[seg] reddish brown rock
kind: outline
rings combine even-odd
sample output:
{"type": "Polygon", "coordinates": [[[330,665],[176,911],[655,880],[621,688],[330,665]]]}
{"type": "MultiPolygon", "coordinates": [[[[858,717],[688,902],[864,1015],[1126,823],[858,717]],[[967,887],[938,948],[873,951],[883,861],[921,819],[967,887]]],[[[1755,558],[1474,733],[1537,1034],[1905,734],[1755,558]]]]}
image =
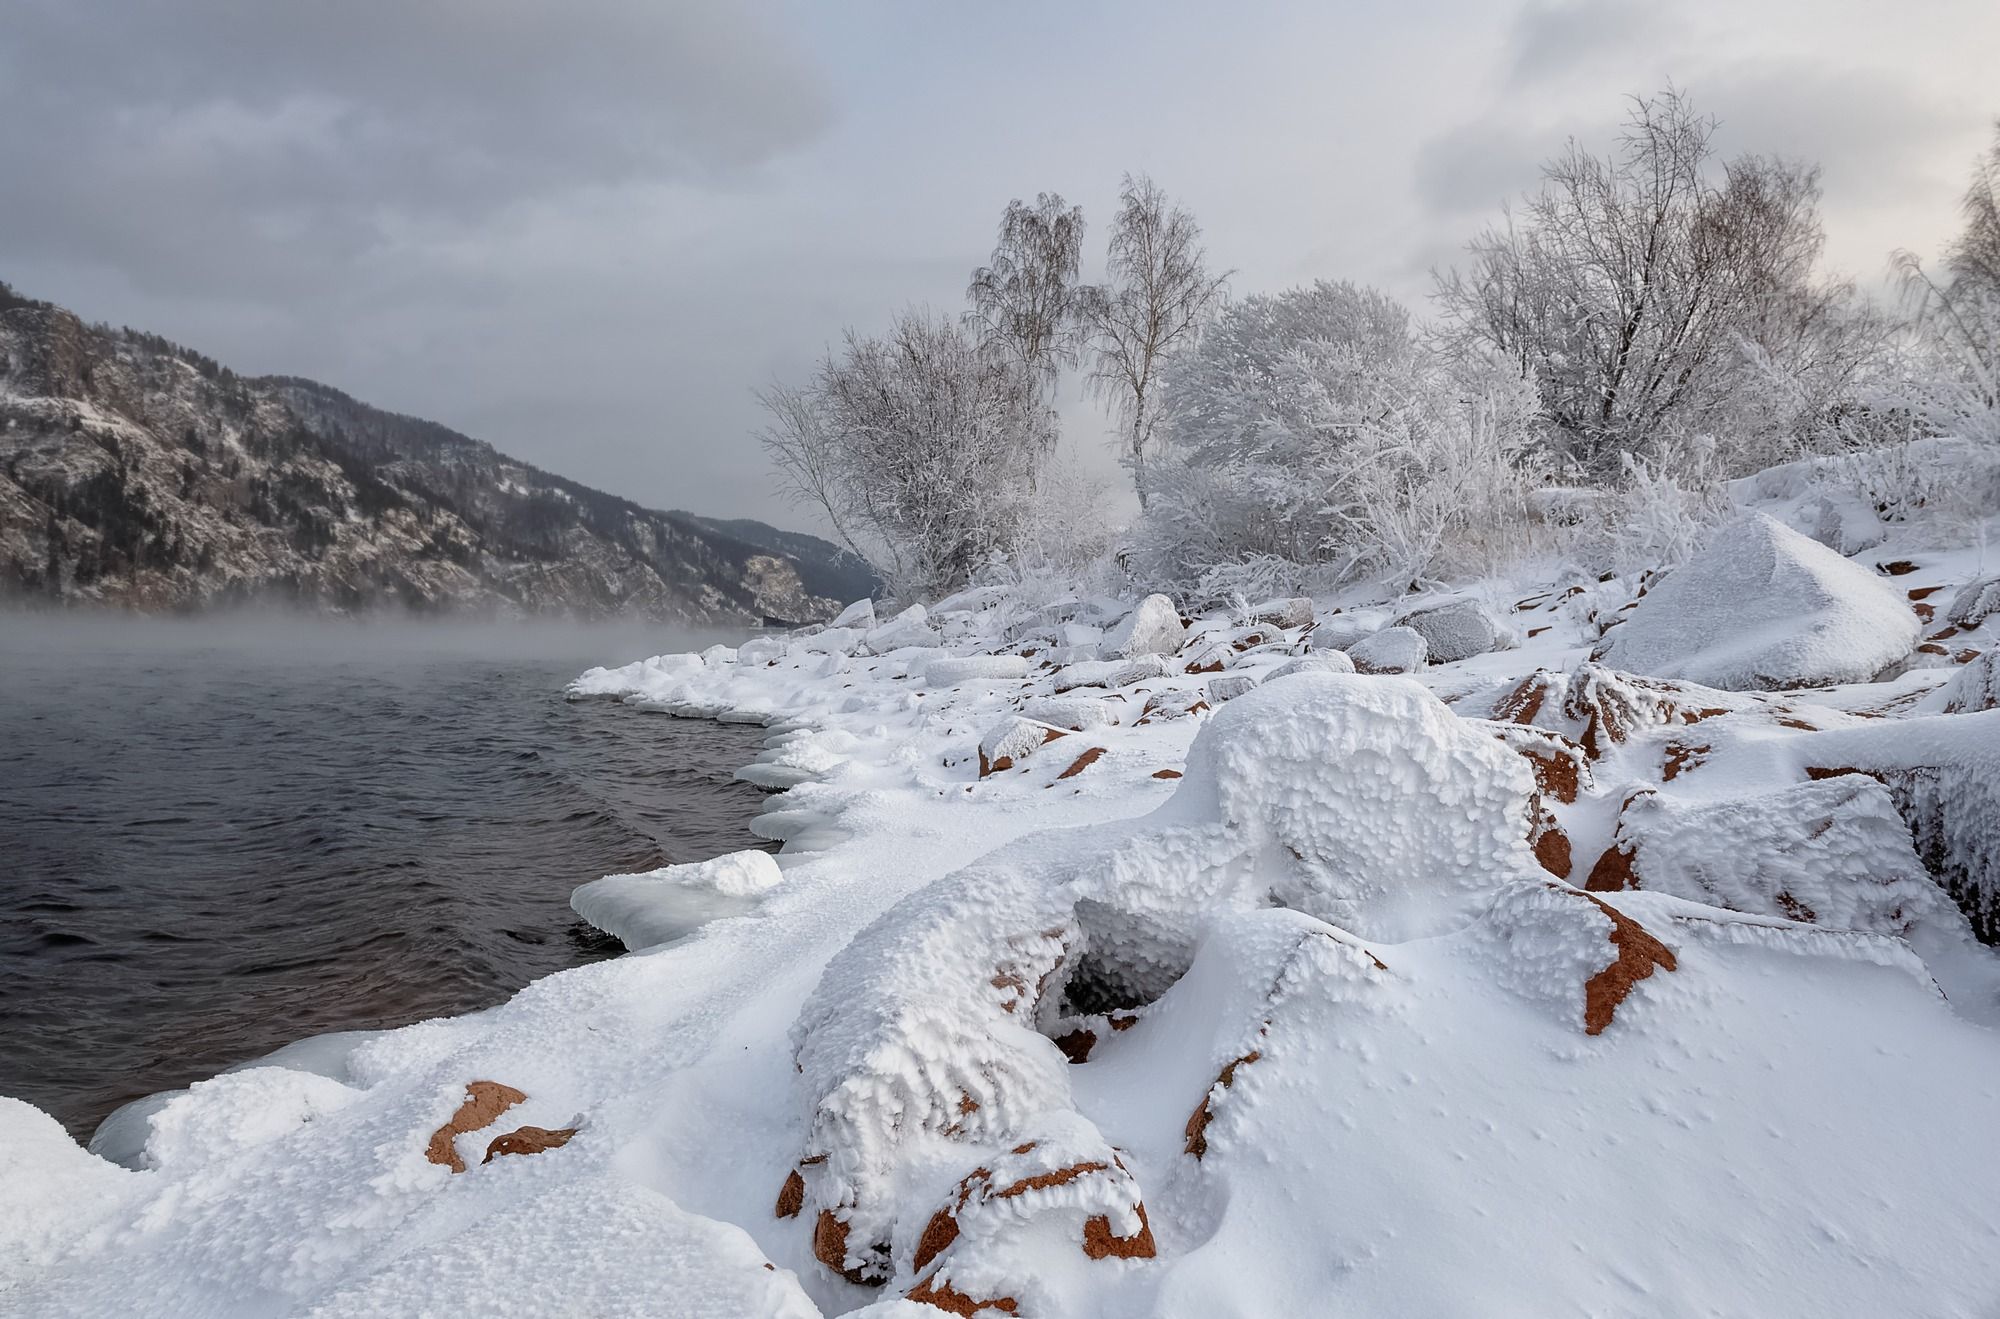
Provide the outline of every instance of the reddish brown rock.
{"type": "Polygon", "coordinates": [[[455,1148],[456,1136],[481,1129],[490,1124],[509,1108],[524,1101],[527,1097],[523,1092],[501,1083],[481,1080],[467,1083],[465,1100],[448,1121],[437,1129],[429,1139],[426,1156],[430,1162],[447,1167],[454,1173],[464,1172],[467,1168],[455,1148]]]}
{"type": "Polygon", "coordinates": [[[1134,1206],[1140,1222],[1139,1232],[1129,1237],[1120,1237],[1113,1234],[1108,1216],[1101,1215],[1088,1218],[1084,1225],[1083,1249],[1086,1256],[1093,1261],[1108,1258],[1131,1259],[1150,1259],[1156,1256],[1156,1247],[1144,1203],[1134,1206]]]}
{"type": "Polygon", "coordinates": [[[1585,983],[1585,1027],[1587,1035],[1599,1035],[1613,1021],[1616,1010],[1638,982],[1650,976],[1656,967],[1671,972],[1677,969],[1677,961],[1673,952],[1640,925],[1602,900],[1585,894],[1585,898],[1599,907],[1613,922],[1610,940],[1616,950],[1616,956],[1610,964],[1585,983]]]}
{"type": "Polygon", "coordinates": [[[1018,1312],[1018,1302],[1010,1297],[975,1299],[952,1288],[949,1283],[932,1278],[919,1282],[906,1296],[911,1301],[928,1305],[954,1315],[973,1316],[983,1309],[1012,1314],[1018,1312]]]}
{"type": "MultiPolygon", "coordinates": [[[[1207,1149],[1206,1131],[1212,1119],[1211,1102],[1213,1091],[1213,1087],[1206,1095],[1188,1121],[1185,1132],[1185,1152],[1199,1160],[1204,1157],[1207,1149]]],[[[1261,1058],[1261,1051],[1254,1050],[1227,1064],[1218,1075],[1217,1083],[1225,1089],[1232,1088],[1238,1067],[1254,1063],[1261,1058]]]]}
{"type": "Polygon", "coordinates": [[[577,1128],[549,1129],[532,1126],[524,1126],[495,1138],[489,1145],[482,1163],[490,1163],[495,1157],[503,1155],[529,1155],[564,1146],[576,1134],[577,1128]]]}
{"type": "Polygon", "coordinates": [[[1064,770],[1058,776],[1058,780],[1074,777],[1093,764],[1104,754],[1106,749],[1102,747],[1092,747],[1083,752],[1064,770]]]}
{"type": "Polygon", "coordinates": [[[795,1168],[789,1172],[775,1203],[775,1216],[779,1218],[795,1218],[803,1210],[805,1186],[801,1173],[795,1168]]]}
{"type": "Polygon", "coordinates": [[[1156,771],[1152,774],[1152,778],[1165,780],[1170,779],[1178,779],[1183,777],[1183,772],[1169,768],[1156,771]]]}

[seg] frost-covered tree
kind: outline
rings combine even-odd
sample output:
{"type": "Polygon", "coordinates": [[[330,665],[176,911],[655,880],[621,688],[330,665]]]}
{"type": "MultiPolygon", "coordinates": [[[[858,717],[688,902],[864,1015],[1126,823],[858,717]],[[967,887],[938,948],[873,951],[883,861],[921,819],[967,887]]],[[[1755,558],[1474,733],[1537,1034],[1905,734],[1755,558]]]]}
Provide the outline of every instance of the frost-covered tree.
{"type": "MultiPolygon", "coordinates": [[[[1598,157],[1573,142],[1543,168],[1542,186],[1500,225],[1488,228],[1468,245],[1469,267],[1438,276],[1438,300],[1459,343],[1500,356],[1535,378],[1560,451],[1598,478],[1616,474],[1623,453],[1646,453],[1661,439],[1712,431],[1727,444],[1758,443],[1773,428],[1807,429],[1839,396],[1880,343],[1878,325],[1856,306],[1851,285],[1816,273],[1823,244],[1817,167],[1750,154],[1719,163],[1713,144],[1716,121],[1698,114],[1684,93],[1636,98],[1615,152],[1598,157]],[[1774,378],[1792,416],[1770,416],[1774,378]]],[[[1743,455],[1746,466],[1769,458],[1762,450],[1743,455]]]]}
{"type": "Polygon", "coordinates": [[[1048,447],[1052,420],[1021,364],[987,353],[952,321],[914,309],[899,316],[887,335],[877,338],[848,331],[840,352],[827,354],[809,384],[775,387],[759,396],[772,419],[760,438],[794,499],[821,508],[839,539],[873,565],[900,599],[932,598],[965,582],[974,570],[1013,545],[1029,512],[1026,494],[1037,455],[1048,447]]]}
{"type": "Polygon", "coordinates": [[[1062,367],[1074,365],[1078,330],[1079,269],[1085,224],[1081,207],[1069,207],[1059,194],[1041,193],[1032,208],[1016,198],[1004,210],[990,264],[974,270],[967,292],[970,309],[966,315],[984,348],[1015,361],[1045,393],[1052,392],[1062,367]]]}
{"type": "Polygon", "coordinates": [[[1084,289],[1080,301],[1091,358],[1089,385],[1119,418],[1121,450],[1143,508],[1150,496],[1147,467],[1152,438],[1158,422],[1157,382],[1163,365],[1173,352],[1196,338],[1204,315],[1220,296],[1228,275],[1209,273],[1197,223],[1187,210],[1173,203],[1149,177],[1125,175],[1108,245],[1106,283],[1084,289]]]}
{"type": "Polygon", "coordinates": [[[1167,366],[1161,377],[1165,406],[1152,498],[1137,533],[1144,570],[1184,590],[1254,570],[1257,580],[1292,589],[1377,572],[1405,581],[1476,563],[1502,528],[1521,522],[1527,491],[1517,461],[1533,437],[1534,389],[1510,372],[1458,366],[1428,346],[1402,304],[1370,288],[1323,282],[1232,303],[1206,326],[1198,343],[1167,366]]]}
{"type": "Polygon", "coordinates": [[[1917,337],[1905,374],[1907,383],[1893,400],[1933,429],[1956,432],[1970,438],[2000,442],[2000,125],[1996,125],[1995,140],[1978,162],[1960,207],[1966,226],[1945,251],[1941,273],[1933,276],[1911,252],[1897,252],[1896,260],[1915,308],[1917,337]]]}

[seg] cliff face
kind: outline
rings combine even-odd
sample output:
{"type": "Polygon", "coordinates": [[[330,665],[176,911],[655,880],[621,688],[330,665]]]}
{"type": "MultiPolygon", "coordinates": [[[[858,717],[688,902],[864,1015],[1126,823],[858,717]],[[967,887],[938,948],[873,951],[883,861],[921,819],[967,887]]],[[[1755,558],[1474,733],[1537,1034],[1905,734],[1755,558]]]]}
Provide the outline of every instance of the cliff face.
{"type": "Polygon", "coordinates": [[[860,594],[873,584],[868,570],[827,542],[751,523],[717,523],[682,513],[651,510],[535,468],[437,424],[374,409],[326,386],[291,377],[247,378],[153,335],[86,324],[62,308],[16,298],[0,284],[0,596],[57,603],[105,603],[155,612],[272,601],[341,611],[401,606],[425,612],[500,615],[632,616],[702,623],[815,620],[860,594]]]}

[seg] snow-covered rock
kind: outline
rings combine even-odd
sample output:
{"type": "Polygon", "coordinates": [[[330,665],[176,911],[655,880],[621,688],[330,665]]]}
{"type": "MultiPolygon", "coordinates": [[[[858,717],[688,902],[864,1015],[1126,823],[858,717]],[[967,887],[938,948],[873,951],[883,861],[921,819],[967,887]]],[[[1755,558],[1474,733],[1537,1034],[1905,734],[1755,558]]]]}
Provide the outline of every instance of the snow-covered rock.
{"type": "Polygon", "coordinates": [[[865,633],[877,626],[877,622],[873,599],[864,598],[851,603],[829,622],[829,627],[857,629],[865,633]]]}
{"type": "Polygon", "coordinates": [[[979,773],[982,778],[1014,767],[1048,743],[1064,736],[1067,730],[1027,718],[1013,717],[994,727],[981,740],[979,747],[979,773]]]}
{"type": "Polygon", "coordinates": [[[1950,713],[1972,713],[2000,707],[2000,650],[1987,650],[1965,663],[1945,686],[1945,710],[1950,713]]]}
{"type": "Polygon", "coordinates": [[[1014,655],[975,655],[932,661],[925,669],[925,682],[932,687],[947,686],[966,681],[994,679],[1015,679],[1027,676],[1031,665],[1025,657],[1014,655]]]}
{"type": "Polygon", "coordinates": [[[1948,622],[1961,628],[1975,628],[1984,623],[1988,618],[2000,613],[2000,574],[1975,579],[1958,591],[1945,611],[1945,617],[1948,622]]]}
{"type": "Polygon", "coordinates": [[[1409,627],[1393,626],[1374,633],[1349,646],[1345,652],[1357,672],[1365,674],[1408,674],[1422,669],[1427,659],[1427,644],[1422,634],[1409,627]]]}
{"type": "Polygon", "coordinates": [[[1438,664],[1455,662],[1503,648],[1510,639],[1505,628],[1482,603],[1473,599],[1460,599],[1410,610],[1396,620],[1396,625],[1414,630],[1426,642],[1428,662],[1438,664]]]}
{"type": "Polygon", "coordinates": [[[571,895],[571,907],[585,922],[619,939],[628,949],[639,950],[681,938],[713,920],[754,910],[761,895],[782,882],[783,875],[772,855],[762,850],[744,850],[697,863],[666,866],[649,872],[608,876],[579,886],[571,895]]]}
{"type": "Polygon", "coordinates": [[[1316,652],[1343,652],[1374,633],[1378,629],[1364,620],[1353,615],[1337,614],[1320,619],[1310,637],[1311,649],[1316,652]]]}
{"type": "Polygon", "coordinates": [[[1125,706],[1122,701],[1080,696],[1061,695],[1032,698],[1022,704],[1021,713],[1026,719],[1075,732],[1118,725],[1125,706]]]}
{"type": "Polygon", "coordinates": [[[1303,628],[1314,621],[1314,602],[1306,596],[1294,598],[1268,600],[1251,608],[1251,617],[1255,622],[1285,629],[1303,628]]]}
{"type": "Polygon", "coordinates": [[[1305,655],[1289,661],[1271,673],[1267,681],[1290,676],[1295,673],[1312,672],[1352,673],[1356,671],[1353,661],[1346,653],[1336,650],[1314,650],[1305,655]]]}
{"type": "Polygon", "coordinates": [[[1763,514],[1751,512],[1722,528],[1688,561],[1650,589],[1626,620],[1608,634],[1592,657],[1614,668],[1734,690],[1783,689],[1865,681],[1907,656],[1919,637],[1919,624],[1906,599],[1874,574],[1763,514]]]}
{"type": "Polygon", "coordinates": [[[1964,920],[1923,869],[1886,787],[1865,775],[1853,774],[1712,802],[1683,804],[1654,791],[1636,794],[1623,804],[1613,844],[1591,870],[1591,889],[1644,889],[1740,912],[1901,937],[1917,923],[1948,918],[1956,925],[1964,920]]]}
{"type": "Polygon", "coordinates": [[[1169,655],[1178,651],[1187,636],[1176,605],[1167,596],[1157,594],[1144,597],[1129,615],[1105,636],[1100,650],[1105,657],[1128,659],[1143,655],[1169,655]]]}
{"type": "Polygon", "coordinates": [[[912,604],[889,620],[867,631],[863,639],[867,649],[876,654],[886,654],[892,651],[909,647],[928,647],[937,645],[940,639],[935,629],[931,627],[925,607],[920,604],[912,604]]]}

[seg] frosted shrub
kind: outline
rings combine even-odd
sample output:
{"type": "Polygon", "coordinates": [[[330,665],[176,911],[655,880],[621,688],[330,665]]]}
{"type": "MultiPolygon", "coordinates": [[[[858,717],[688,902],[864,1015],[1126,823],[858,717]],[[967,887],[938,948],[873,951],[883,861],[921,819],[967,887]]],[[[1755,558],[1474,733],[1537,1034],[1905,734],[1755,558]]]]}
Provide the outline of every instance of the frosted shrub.
{"type": "Polygon", "coordinates": [[[1535,406],[1531,385],[1484,371],[1453,366],[1418,339],[1405,308],[1379,291],[1324,281],[1276,295],[1251,297],[1230,306],[1206,331],[1198,347],[1169,365],[1163,455],[1154,470],[1152,499],[1136,534],[1137,568],[1162,585],[1209,594],[1286,594],[1345,579],[1376,575],[1406,583],[1479,566],[1527,526],[1527,486],[1519,463],[1530,442],[1535,406]]]}

